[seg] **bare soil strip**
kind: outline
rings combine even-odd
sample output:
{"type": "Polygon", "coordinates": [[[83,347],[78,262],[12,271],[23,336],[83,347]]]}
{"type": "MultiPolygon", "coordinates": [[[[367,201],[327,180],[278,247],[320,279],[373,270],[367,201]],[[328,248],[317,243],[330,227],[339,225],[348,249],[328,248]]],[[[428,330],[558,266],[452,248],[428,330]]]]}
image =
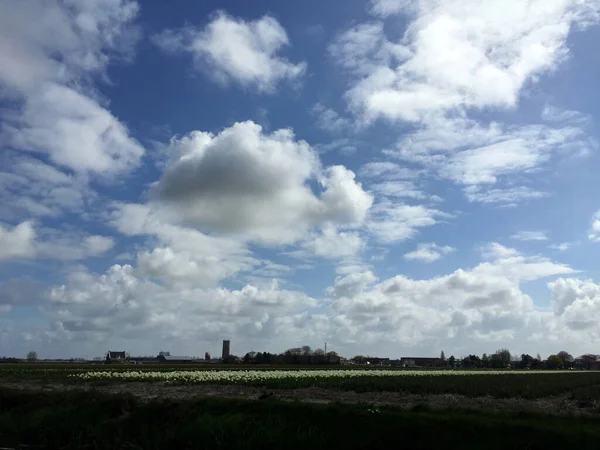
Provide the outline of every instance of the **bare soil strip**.
{"type": "Polygon", "coordinates": [[[240,398],[255,400],[265,393],[273,393],[272,397],[288,401],[297,401],[313,403],[328,403],[332,402],[351,403],[362,403],[374,405],[389,405],[402,408],[411,408],[417,405],[426,405],[432,408],[459,408],[519,412],[539,412],[558,415],[567,414],[600,414],[600,401],[580,402],[570,399],[568,394],[537,399],[528,399],[516,398],[500,399],[489,397],[471,398],[453,394],[435,395],[418,395],[395,392],[372,392],[358,393],[350,391],[338,391],[319,388],[281,389],[266,390],[254,387],[229,385],[172,385],[167,382],[151,383],[112,383],[103,385],[97,383],[67,384],[55,383],[38,383],[25,380],[21,382],[0,382],[0,387],[6,388],[39,391],[94,390],[98,392],[110,394],[128,393],[146,401],[160,399],[183,400],[206,397],[240,398]]]}

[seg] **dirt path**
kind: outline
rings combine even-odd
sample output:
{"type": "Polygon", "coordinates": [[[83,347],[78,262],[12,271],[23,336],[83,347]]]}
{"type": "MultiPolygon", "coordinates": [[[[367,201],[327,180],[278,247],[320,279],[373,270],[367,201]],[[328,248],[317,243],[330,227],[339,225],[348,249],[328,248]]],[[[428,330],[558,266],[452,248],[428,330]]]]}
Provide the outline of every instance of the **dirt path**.
{"type": "MultiPolygon", "coordinates": [[[[337,391],[320,388],[283,389],[274,389],[267,392],[273,392],[273,397],[289,401],[298,401],[316,403],[340,402],[345,403],[364,403],[376,405],[391,405],[404,408],[410,408],[423,403],[433,408],[466,408],[516,412],[520,411],[541,412],[555,414],[571,414],[576,413],[597,414],[599,404],[589,404],[582,407],[576,402],[569,400],[566,395],[536,399],[497,399],[490,397],[471,398],[453,394],[437,395],[418,395],[395,392],[374,392],[358,393],[351,391],[337,391]]],[[[225,385],[171,385],[167,383],[120,383],[101,385],[85,383],[81,384],[42,383],[30,381],[14,382],[0,382],[0,387],[39,391],[92,390],[104,393],[129,393],[143,400],[165,399],[182,400],[201,397],[215,397],[257,399],[266,390],[252,387],[225,385]]]]}

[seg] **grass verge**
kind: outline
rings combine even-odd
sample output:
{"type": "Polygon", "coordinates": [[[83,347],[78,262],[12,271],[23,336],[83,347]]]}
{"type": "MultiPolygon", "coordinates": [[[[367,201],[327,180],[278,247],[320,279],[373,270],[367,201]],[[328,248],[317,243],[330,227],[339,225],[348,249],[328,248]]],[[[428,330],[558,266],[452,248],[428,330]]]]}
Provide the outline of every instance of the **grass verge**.
{"type": "Polygon", "coordinates": [[[246,401],[214,398],[182,402],[169,401],[141,403],[131,396],[109,396],[91,392],[33,393],[0,390],[0,447],[37,446],[41,448],[163,449],[167,448],[264,449],[329,449],[333,448],[356,449],[376,449],[406,447],[413,449],[428,449],[442,446],[465,449],[542,449],[568,447],[581,449],[596,448],[600,438],[600,420],[595,418],[556,417],[530,413],[514,415],[453,410],[433,411],[423,405],[410,411],[364,405],[313,405],[280,402],[272,399],[265,401],[246,401]]]}

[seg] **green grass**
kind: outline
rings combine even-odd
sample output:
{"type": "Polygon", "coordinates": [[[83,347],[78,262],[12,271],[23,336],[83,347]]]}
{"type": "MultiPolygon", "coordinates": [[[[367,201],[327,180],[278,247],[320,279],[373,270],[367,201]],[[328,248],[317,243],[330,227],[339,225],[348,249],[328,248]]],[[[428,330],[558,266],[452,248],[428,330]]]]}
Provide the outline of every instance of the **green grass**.
{"type": "Polygon", "coordinates": [[[381,407],[377,410],[367,405],[312,405],[280,402],[276,400],[254,401],[207,399],[179,403],[171,402],[140,403],[131,396],[106,396],[95,393],[70,392],[60,393],[28,393],[0,390],[0,447],[17,447],[22,444],[43,446],[47,448],[158,449],[172,448],[259,449],[273,448],[290,449],[330,449],[334,448],[357,449],[399,448],[424,449],[443,447],[467,449],[501,449],[596,448],[600,438],[600,420],[592,418],[557,417],[531,414],[510,415],[490,412],[454,410],[433,411],[423,406],[409,411],[381,407]]]}

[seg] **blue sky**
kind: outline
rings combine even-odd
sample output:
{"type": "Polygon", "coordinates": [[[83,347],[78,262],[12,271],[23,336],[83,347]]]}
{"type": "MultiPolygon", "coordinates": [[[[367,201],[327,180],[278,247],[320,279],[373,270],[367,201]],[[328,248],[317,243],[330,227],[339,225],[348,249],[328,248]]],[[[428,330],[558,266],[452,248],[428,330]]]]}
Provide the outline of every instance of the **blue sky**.
{"type": "Polygon", "coordinates": [[[347,356],[364,353],[387,356],[483,353],[506,346],[515,353],[590,352],[600,330],[594,318],[600,311],[600,275],[596,263],[600,235],[600,206],[596,198],[598,158],[598,52],[600,5],[597,1],[529,0],[467,2],[463,0],[391,0],[311,2],[137,2],[132,0],[32,1],[27,3],[0,2],[0,57],[7,62],[0,70],[0,350],[17,357],[34,348],[42,357],[99,355],[111,348],[152,355],[162,348],[191,356],[218,350],[221,339],[230,338],[234,354],[255,350],[281,351],[296,345],[327,346],[347,356]]]}

